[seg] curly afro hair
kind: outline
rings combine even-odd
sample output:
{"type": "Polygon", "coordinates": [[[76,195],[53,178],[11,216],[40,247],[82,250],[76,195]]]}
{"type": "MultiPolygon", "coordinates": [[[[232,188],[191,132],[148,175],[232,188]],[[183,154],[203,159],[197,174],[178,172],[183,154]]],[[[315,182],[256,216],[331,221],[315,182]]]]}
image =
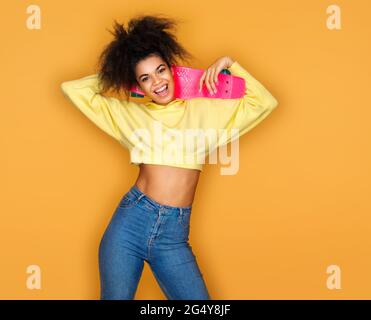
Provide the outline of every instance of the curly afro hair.
{"type": "Polygon", "coordinates": [[[176,37],[171,31],[176,28],[177,21],[171,18],[151,15],[141,15],[133,18],[129,21],[127,31],[123,25],[114,20],[114,32],[109,31],[116,38],[105,47],[98,60],[98,68],[99,80],[102,87],[102,91],[105,92],[111,89],[120,94],[123,91],[128,99],[130,96],[130,88],[134,85],[138,85],[135,74],[135,68],[137,63],[141,60],[153,55],[157,55],[163,59],[170,69],[172,64],[177,64],[177,58],[187,61],[194,57],[179,44],[176,37]]]}

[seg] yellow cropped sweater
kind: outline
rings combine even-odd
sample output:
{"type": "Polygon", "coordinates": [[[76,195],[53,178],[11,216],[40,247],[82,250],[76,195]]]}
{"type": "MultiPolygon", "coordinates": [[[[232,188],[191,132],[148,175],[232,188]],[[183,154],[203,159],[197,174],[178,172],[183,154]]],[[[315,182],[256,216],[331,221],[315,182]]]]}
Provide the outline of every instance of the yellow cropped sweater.
{"type": "Polygon", "coordinates": [[[100,94],[98,73],[75,80],[67,81],[61,84],[62,91],[79,110],[101,129],[114,138],[130,151],[130,163],[137,165],[143,163],[163,165],[192,169],[196,169],[202,171],[206,156],[211,154],[213,150],[226,144],[245,134],[267,117],[278,104],[276,100],[268,90],[236,61],[228,68],[232,75],[245,78],[246,88],[245,96],[238,99],[204,98],[195,98],[187,100],[175,99],[165,106],[159,105],[152,101],[143,103],[123,100],[112,97],[106,97],[100,94]]]}

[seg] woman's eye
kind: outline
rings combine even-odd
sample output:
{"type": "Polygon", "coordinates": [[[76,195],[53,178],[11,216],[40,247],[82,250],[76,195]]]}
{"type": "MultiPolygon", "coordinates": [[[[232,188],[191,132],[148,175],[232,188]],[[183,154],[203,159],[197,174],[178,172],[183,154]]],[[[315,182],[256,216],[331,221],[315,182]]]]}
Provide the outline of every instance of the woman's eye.
{"type": "MultiPolygon", "coordinates": [[[[161,73],[165,71],[167,69],[163,68],[158,71],[161,73]]],[[[146,77],[144,78],[142,78],[142,82],[144,82],[149,78],[146,77]]]]}

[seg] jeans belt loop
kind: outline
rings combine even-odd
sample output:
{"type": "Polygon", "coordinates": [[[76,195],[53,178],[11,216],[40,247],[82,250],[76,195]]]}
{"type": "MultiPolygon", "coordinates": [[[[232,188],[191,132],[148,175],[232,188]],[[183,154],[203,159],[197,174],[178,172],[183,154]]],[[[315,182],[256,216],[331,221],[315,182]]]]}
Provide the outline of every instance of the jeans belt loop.
{"type": "Polygon", "coordinates": [[[141,198],[145,196],[146,195],[142,194],[138,197],[137,201],[138,203],[141,199],[141,198]]]}

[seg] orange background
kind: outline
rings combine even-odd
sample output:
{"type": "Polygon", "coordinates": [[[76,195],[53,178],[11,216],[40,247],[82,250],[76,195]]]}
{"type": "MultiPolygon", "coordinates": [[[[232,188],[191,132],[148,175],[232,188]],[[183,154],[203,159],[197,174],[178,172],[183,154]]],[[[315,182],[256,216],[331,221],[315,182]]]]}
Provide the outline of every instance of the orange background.
{"type": "MultiPolygon", "coordinates": [[[[371,25],[370,21],[371,1],[336,1],[341,8],[342,30],[328,30],[326,8],[334,2],[321,0],[209,1],[134,1],[92,0],[71,1],[7,1],[1,4],[1,89],[0,146],[1,150],[0,299],[99,299],[98,244],[119,200],[134,182],[140,170],[129,162],[129,153],[80,113],[62,94],[60,84],[92,73],[99,54],[113,36],[105,29],[112,29],[113,18],[126,23],[133,15],[162,13],[185,20],[178,27],[177,38],[196,58],[193,67],[205,68],[220,56],[230,55],[267,87],[279,102],[278,108],[261,124],[240,140],[240,169],[236,176],[220,176],[220,165],[206,165],[200,179],[192,212],[190,241],[213,299],[371,299],[371,273],[370,136],[371,25]],[[42,276],[40,291],[26,288],[27,265],[40,265],[42,276]],[[27,5],[38,4],[41,9],[41,30],[26,29],[27,5]],[[328,265],[341,267],[341,289],[329,290],[326,285],[328,265]]],[[[146,264],[135,299],[166,299],[146,264]]]]}

